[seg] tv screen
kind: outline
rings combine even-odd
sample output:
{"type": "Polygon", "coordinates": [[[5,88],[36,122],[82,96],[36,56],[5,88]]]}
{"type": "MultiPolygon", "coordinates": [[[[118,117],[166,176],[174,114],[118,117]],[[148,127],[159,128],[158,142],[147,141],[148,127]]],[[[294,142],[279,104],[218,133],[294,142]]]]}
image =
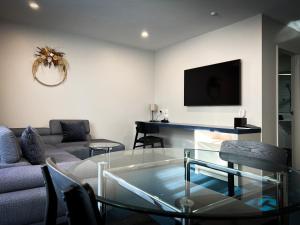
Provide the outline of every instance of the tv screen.
{"type": "Polygon", "coordinates": [[[197,68],[189,69],[184,71],[184,106],[214,106],[237,105],[241,105],[241,60],[235,60],[197,68]]]}

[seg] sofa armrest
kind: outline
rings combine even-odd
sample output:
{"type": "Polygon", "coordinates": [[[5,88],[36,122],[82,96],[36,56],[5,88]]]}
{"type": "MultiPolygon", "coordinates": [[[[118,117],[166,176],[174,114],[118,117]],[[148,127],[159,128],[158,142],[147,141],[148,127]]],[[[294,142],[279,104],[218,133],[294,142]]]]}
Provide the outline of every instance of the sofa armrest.
{"type": "MultiPolygon", "coordinates": [[[[29,166],[23,166],[0,169],[0,194],[10,192],[23,190],[41,187],[44,187],[44,180],[41,169],[41,165],[31,165],[29,166]]],[[[63,162],[57,164],[59,168],[63,169],[67,169],[72,166],[77,164],[79,162],[63,162]]]]}
{"type": "Polygon", "coordinates": [[[0,193],[4,193],[21,190],[34,188],[39,187],[43,187],[44,185],[44,181],[40,165],[35,165],[33,166],[23,166],[15,167],[0,169],[0,193]]]}
{"type": "Polygon", "coordinates": [[[43,186],[38,188],[28,189],[14,192],[2,193],[0,195],[0,224],[5,225],[35,224],[43,221],[46,205],[46,190],[43,186]]]}

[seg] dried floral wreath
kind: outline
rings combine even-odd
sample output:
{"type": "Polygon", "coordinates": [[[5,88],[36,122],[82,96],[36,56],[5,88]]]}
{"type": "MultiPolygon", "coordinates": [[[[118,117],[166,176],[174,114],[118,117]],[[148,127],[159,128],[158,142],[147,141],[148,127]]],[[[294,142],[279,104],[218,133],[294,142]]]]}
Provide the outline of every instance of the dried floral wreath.
{"type": "Polygon", "coordinates": [[[61,84],[66,80],[67,76],[67,71],[69,66],[67,61],[64,57],[65,53],[56,51],[57,50],[48,47],[44,47],[44,48],[37,47],[38,51],[35,55],[37,57],[33,64],[32,69],[33,76],[35,80],[36,80],[41,84],[49,87],[53,87],[57,86],[61,84]],[[38,69],[40,65],[43,65],[47,67],[51,68],[52,65],[58,68],[59,72],[61,72],[63,76],[62,80],[55,84],[49,84],[45,83],[38,79],[37,74],[38,69]]]}

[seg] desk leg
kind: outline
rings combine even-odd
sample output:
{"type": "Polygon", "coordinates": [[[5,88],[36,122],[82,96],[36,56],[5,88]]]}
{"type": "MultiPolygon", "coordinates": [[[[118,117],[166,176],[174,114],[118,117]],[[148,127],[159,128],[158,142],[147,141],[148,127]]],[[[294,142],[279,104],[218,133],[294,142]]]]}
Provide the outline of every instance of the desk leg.
{"type": "MultiPolygon", "coordinates": [[[[189,163],[190,153],[191,152],[187,151],[184,154],[184,159],[185,177],[185,198],[181,200],[182,202],[182,208],[184,212],[190,212],[192,206],[190,198],[190,176],[191,164],[189,163]]],[[[181,224],[184,225],[190,225],[190,219],[186,218],[184,218],[181,220],[181,224]]]]}

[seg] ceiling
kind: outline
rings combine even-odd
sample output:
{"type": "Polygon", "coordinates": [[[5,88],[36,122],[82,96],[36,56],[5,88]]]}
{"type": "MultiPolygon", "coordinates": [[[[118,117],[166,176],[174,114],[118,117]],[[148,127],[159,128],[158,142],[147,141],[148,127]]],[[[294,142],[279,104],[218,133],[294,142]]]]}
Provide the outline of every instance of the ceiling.
{"type": "Polygon", "coordinates": [[[300,17],[300,0],[36,0],[40,6],[40,10],[34,11],[28,7],[28,0],[1,0],[0,14],[0,18],[13,22],[20,23],[86,36],[145,49],[156,50],[170,45],[228,25],[252,16],[262,13],[284,23],[299,19],[300,17]],[[150,36],[146,39],[140,38],[140,33],[144,28],[149,32],[150,36]],[[215,11],[219,14],[216,16],[210,16],[210,11],[215,11]]]}

